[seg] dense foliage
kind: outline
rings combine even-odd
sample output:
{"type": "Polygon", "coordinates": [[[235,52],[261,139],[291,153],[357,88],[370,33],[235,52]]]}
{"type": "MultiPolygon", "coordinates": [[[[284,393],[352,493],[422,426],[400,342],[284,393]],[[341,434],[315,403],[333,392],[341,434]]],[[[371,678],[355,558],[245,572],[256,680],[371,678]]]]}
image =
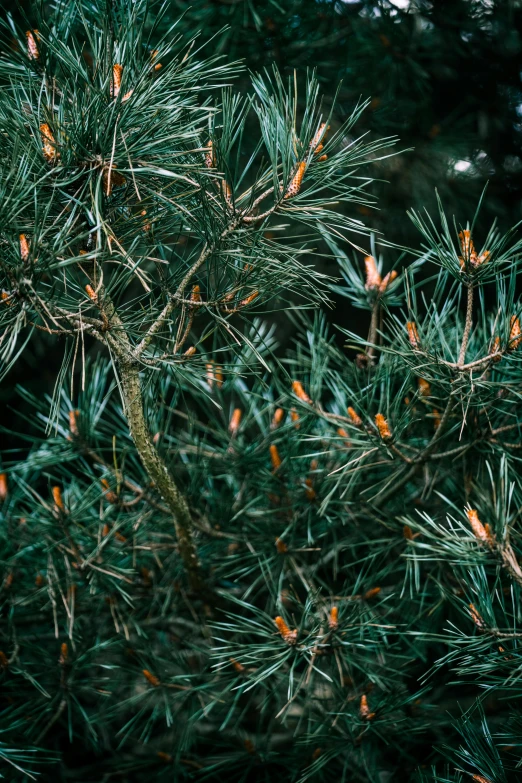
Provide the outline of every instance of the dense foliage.
{"type": "Polygon", "coordinates": [[[285,78],[277,69],[253,77],[244,96],[229,86],[241,67],[166,28],[165,8],[149,13],[145,2],[64,2],[51,13],[37,13],[20,28],[6,16],[0,78],[7,87],[0,94],[0,319],[4,385],[24,346],[41,331],[62,360],[53,395],[18,390],[31,417],[15,448],[4,451],[1,476],[0,774],[12,781],[188,780],[393,781],[508,783],[519,776],[522,716],[519,705],[521,552],[520,405],[522,338],[517,282],[522,254],[516,232],[486,228],[481,207],[462,226],[442,209],[409,215],[421,250],[409,252],[385,242],[363,224],[359,207],[371,204],[372,172],[393,153],[394,139],[361,138],[357,130],[366,105],[358,102],[339,125],[321,101],[317,76],[285,78]],[[369,331],[332,328],[326,320],[330,294],[370,323],[369,331]],[[284,307],[298,337],[282,357],[265,312],[284,307]],[[328,253],[340,269],[335,281],[316,269],[317,253],[328,253]]]}

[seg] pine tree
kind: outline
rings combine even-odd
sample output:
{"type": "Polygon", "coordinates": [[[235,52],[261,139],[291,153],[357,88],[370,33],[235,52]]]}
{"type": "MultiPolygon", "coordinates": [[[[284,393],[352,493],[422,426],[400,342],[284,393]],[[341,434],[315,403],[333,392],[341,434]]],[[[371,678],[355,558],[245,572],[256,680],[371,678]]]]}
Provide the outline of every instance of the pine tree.
{"type": "Polygon", "coordinates": [[[519,462],[522,319],[516,288],[522,245],[514,231],[485,230],[479,207],[469,223],[415,212],[410,216],[421,237],[421,251],[405,251],[371,233],[350,210],[371,203],[371,163],[393,152],[394,139],[369,141],[356,135],[363,102],[338,129],[322,106],[317,76],[283,78],[277,69],[254,77],[245,96],[229,86],[241,67],[163,27],[165,9],[151,12],[144,1],[94,2],[37,10],[22,28],[7,20],[1,64],[0,124],[1,346],[5,378],[32,335],[43,331],[63,360],[52,398],[19,390],[33,416],[19,449],[4,453],[1,481],[0,753],[8,780],[177,780],[516,781],[522,720],[518,702],[521,567],[519,462]],[[345,331],[343,347],[324,317],[330,292],[369,316],[369,335],[345,331]],[[280,359],[273,330],[260,316],[283,306],[299,332],[293,348],[280,359]],[[324,246],[339,265],[342,282],[329,280],[309,262],[324,246]]]}

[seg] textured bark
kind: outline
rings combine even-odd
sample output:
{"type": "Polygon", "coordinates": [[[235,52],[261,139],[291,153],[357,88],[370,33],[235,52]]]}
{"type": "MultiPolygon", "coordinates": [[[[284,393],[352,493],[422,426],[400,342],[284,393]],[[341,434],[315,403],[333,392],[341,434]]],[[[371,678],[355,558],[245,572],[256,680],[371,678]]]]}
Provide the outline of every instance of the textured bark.
{"type": "Polygon", "coordinates": [[[185,498],[179,489],[167,466],[156,450],[149,431],[144,412],[142,389],[138,365],[120,360],[120,377],[126,417],[128,421],[130,433],[145,469],[157,490],[173,514],[180,555],[184,564],[190,586],[194,590],[198,591],[204,588],[195,543],[193,537],[193,527],[190,512],[185,498]]]}

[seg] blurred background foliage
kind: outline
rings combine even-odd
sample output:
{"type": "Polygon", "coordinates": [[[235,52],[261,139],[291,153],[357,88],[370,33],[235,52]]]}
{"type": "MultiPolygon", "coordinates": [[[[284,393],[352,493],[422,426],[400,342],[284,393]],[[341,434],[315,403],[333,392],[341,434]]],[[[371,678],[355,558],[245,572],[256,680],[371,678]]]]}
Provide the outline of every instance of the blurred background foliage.
{"type": "MultiPolygon", "coordinates": [[[[242,60],[246,69],[235,85],[240,92],[250,90],[249,71],[258,72],[276,63],[284,77],[316,68],[325,98],[324,113],[329,111],[339,88],[332,124],[339,127],[360,98],[372,100],[355,128],[358,135],[367,134],[372,138],[396,135],[401,154],[376,163],[370,174],[379,179],[372,187],[376,208],[360,206],[355,216],[370,225],[392,242],[415,247],[419,245],[418,234],[405,212],[410,208],[433,210],[437,189],[447,212],[464,222],[472,216],[485,184],[489,183],[481,214],[481,225],[489,226],[495,217],[503,231],[522,219],[522,59],[521,54],[522,0],[282,0],[168,0],[165,25],[180,17],[178,29],[187,40],[197,36],[196,46],[204,45],[204,53],[219,51],[227,60],[242,60]]],[[[52,350],[44,335],[35,335],[23,357],[0,390],[0,405],[12,405],[23,411],[23,405],[15,389],[18,383],[33,391],[51,393],[61,361],[61,350],[52,350]]],[[[350,329],[361,317],[360,311],[343,307],[331,315],[333,322],[350,329]]],[[[277,315],[278,337],[283,346],[292,332],[289,320],[277,315]]],[[[326,254],[312,260],[322,265],[324,272],[338,277],[337,263],[326,254]]],[[[24,15],[24,3],[12,12],[24,15]]],[[[390,252],[390,264],[398,256],[390,252]]],[[[251,153],[245,143],[244,155],[251,153]]]]}

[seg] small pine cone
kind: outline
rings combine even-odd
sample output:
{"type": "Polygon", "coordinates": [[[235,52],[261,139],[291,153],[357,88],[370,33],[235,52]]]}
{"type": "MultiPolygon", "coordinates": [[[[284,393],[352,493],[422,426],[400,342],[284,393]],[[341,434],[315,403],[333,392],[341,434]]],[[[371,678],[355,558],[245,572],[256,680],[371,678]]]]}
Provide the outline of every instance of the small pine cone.
{"type": "Polygon", "coordinates": [[[242,417],[242,411],[240,408],[236,408],[233,412],[230,419],[229,426],[229,430],[233,435],[237,433],[239,429],[242,417]]]}
{"type": "Polygon", "coordinates": [[[380,437],[384,440],[389,440],[392,436],[391,430],[388,423],[386,419],[382,414],[378,413],[375,417],[375,423],[379,432],[380,437]]]}
{"type": "Polygon", "coordinates": [[[387,288],[397,277],[398,273],[394,270],[388,272],[382,280],[379,286],[379,291],[381,294],[385,292],[387,288]]]}
{"type": "Polygon", "coordinates": [[[351,407],[351,406],[347,408],[348,417],[349,416],[354,426],[359,427],[363,426],[362,425],[362,420],[353,407],[351,407]]]}
{"type": "Polygon", "coordinates": [[[493,782],[489,779],[479,774],[475,774],[472,776],[472,780],[476,783],[491,783],[493,782]]]}
{"type": "Polygon", "coordinates": [[[195,304],[201,303],[202,299],[200,291],[200,286],[198,285],[194,285],[190,296],[190,301],[195,304]]]}
{"type": "Polygon", "coordinates": [[[97,295],[95,291],[91,285],[87,284],[85,287],[85,290],[88,296],[91,300],[91,301],[96,302],[97,300],[97,295]]]}
{"type": "Polygon", "coordinates": [[[337,630],[338,626],[338,606],[333,606],[330,611],[328,621],[328,623],[330,630],[337,630]]]}
{"type": "Polygon", "coordinates": [[[509,351],[513,351],[518,348],[522,341],[522,331],[519,318],[514,316],[510,320],[509,351]]]}
{"type": "Polygon", "coordinates": [[[72,436],[78,436],[79,433],[78,428],[78,424],[79,410],[70,410],[68,414],[69,422],[69,429],[72,436]]]}
{"type": "Polygon", "coordinates": [[[252,293],[244,299],[240,301],[239,306],[239,308],[243,308],[247,306],[259,296],[259,291],[255,291],[252,293]]]}
{"type": "Polygon", "coordinates": [[[360,701],[359,712],[361,718],[368,721],[373,718],[375,713],[370,712],[370,711],[366,694],[363,694],[360,701]]]}
{"type": "Polygon", "coordinates": [[[19,237],[20,249],[20,253],[21,259],[24,263],[28,260],[30,251],[28,241],[25,234],[20,234],[19,237]]]}
{"type": "Polygon", "coordinates": [[[273,444],[269,447],[271,462],[275,473],[280,467],[282,463],[281,457],[280,457],[277,446],[273,444]]]}
{"type": "Polygon", "coordinates": [[[365,287],[367,291],[379,289],[382,283],[381,277],[377,268],[376,262],[373,256],[369,255],[364,258],[366,274],[366,280],[365,287]]]}
{"type": "Polygon", "coordinates": [[[298,164],[296,173],[292,179],[284,196],[285,199],[291,198],[299,193],[306,169],[306,163],[303,161],[298,164]]]}
{"type": "Polygon", "coordinates": [[[42,150],[45,158],[48,163],[54,163],[60,156],[56,148],[56,144],[55,139],[50,127],[47,123],[42,123],[40,126],[40,130],[42,141],[42,150]]]}
{"type": "Polygon", "coordinates": [[[281,636],[286,643],[290,645],[295,645],[297,640],[298,633],[297,629],[290,629],[284,620],[281,616],[277,616],[274,620],[275,624],[276,625],[281,636]]]}
{"type": "Polygon", "coordinates": [[[301,382],[299,381],[292,381],[292,390],[295,395],[302,401],[309,404],[312,404],[312,401],[305,391],[301,382]]]}
{"type": "Polygon", "coordinates": [[[477,261],[477,256],[473,241],[469,230],[462,230],[459,234],[462,256],[460,259],[460,264],[463,269],[465,265],[466,260],[469,260],[472,265],[476,265],[477,261]]]}
{"type": "Polygon", "coordinates": [[[415,322],[408,322],[406,325],[409,340],[410,344],[414,350],[419,349],[420,345],[420,341],[418,331],[415,322]]]}
{"type": "Polygon", "coordinates": [[[313,138],[310,143],[310,147],[314,152],[316,154],[320,152],[323,148],[323,144],[321,142],[323,141],[326,134],[327,129],[326,123],[322,123],[313,138]]]}
{"type": "Polygon", "coordinates": [[[111,97],[114,98],[118,97],[121,87],[123,68],[122,64],[115,64],[112,69],[111,92],[111,97]]]}
{"type": "Polygon", "coordinates": [[[39,32],[37,29],[26,31],[27,45],[27,55],[30,60],[38,60],[40,56],[38,47],[37,42],[40,38],[39,32]]]}
{"type": "Polygon", "coordinates": [[[490,352],[491,354],[495,354],[492,361],[497,362],[501,361],[502,357],[500,339],[497,335],[494,339],[490,352]]]}
{"type": "Polygon", "coordinates": [[[305,481],[305,494],[306,498],[309,502],[313,502],[316,498],[316,493],[313,487],[311,478],[307,478],[305,481]]]}

